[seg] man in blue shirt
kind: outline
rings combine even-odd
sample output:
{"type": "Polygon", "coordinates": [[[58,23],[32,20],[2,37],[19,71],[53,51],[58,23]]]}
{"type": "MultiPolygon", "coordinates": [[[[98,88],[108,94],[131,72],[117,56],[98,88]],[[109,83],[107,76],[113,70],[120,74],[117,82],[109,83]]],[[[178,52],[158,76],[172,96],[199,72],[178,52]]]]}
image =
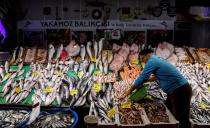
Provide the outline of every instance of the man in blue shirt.
{"type": "Polygon", "coordinates": [[[144,82],[149,81],[153,81],[157,79],[159,83],[161,89],[166,93],[167,93],[166,105],[175,117],[180,123],[180,128],[190,128],[189,116],[190,108],[190,102],[192,94],[192,89],[188,82],[176,68],[176,67],[171,64],[165,60],[160,58],[157,56],[152,54],[153,52],[152,50],[148,49],[147,49],[140,52],[141,60],[145,64],[144,69],[140,76],[135,80],[134,84],[126,93],[122,98],[124,98],[131,94],[131,92],[137,88],[139,88],[144,82]],[[150,77],[152,73],[156,77],[150,77]]]}

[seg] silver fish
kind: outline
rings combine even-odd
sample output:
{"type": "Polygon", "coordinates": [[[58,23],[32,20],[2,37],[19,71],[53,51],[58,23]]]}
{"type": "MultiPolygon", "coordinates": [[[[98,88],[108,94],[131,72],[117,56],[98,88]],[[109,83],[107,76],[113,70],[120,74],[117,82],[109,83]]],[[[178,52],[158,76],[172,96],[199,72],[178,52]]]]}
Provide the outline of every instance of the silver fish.
{"type": "Polygon", "coordinates": [[[104,38],[101,38],[99,42],[99,48],[98,55],[101,55],[102,50],[103,46],[104,38]]]}
{"type": "Polygon", "coordinates": [[[55,49],[53,45],[51,43],[48,47],[48,62],[52,62],[51,61],[55,52],[55,49]]]}
{"type": "Polygon", "coordinates": [[[91,63],[89,67],[88,72],[91,76],[94,70],[94,63],[91,63]]]}
{"type": "Polygon", "coordinates": [[[85,46],[83,45],[79,46],[81,47],[80,54],[82,60],[86,59],[85,58],[86,52],[85,46]]]}
{"type": "Polygon", "coordinates": [[[95,58],[97,58],[98,54],[98,44],[95,40],[94,44],[94,48],[95,58]]]}
{"type": "Polygon", "coordinates": [[[86,46],[86,49],[88,54],[90,58],[92,58],[91,47],[92,43],[89,41],[86,46]]]}
{"type": "Polygon", "coordinates": [[[61,44],[59,48],[58,48],[56,53],[55,60],[56,62],[58,60],[63,50],[63,44],[61,44]]]}
{"type": "Polygon", "coordinates": [[[9,71],[9,66],[10,66],[8,61],[6,61],[5,64],[5,72],[8,73],[9,71]]]}

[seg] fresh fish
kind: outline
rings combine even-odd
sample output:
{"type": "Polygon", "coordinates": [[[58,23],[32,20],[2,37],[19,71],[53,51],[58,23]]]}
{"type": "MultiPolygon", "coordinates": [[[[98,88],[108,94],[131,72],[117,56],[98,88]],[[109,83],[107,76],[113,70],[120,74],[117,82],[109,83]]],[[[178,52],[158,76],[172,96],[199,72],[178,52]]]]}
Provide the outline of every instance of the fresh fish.
{"type": "Polygon", "coordinates": [[[92,58],[91,47],[92,43],[89,41],[86,46],[86,49],[88,54],[90,58],[92,58]]]}
{"type": "Polygon", "coordinates": [[[35,122],[35,120],[39,115],[40,114],[41,100],[40,95],[41,91],[40,90],[36,90],[38,91],[34,93],[36,94],[32,96],[32,100],[34,108],[33,106],[32,111],[30,114],[29,119],[27,123],[27,125],[30,125],[34,120],[35,122]]]}
{"type": "Polygon", "coordinates": [[[20,72],[23,67],[23,62],[22,62],[18,65],[18,69],[17,72],[20,72]]]}
{"type": "Polygon", "coordinates": [[[18,48],[17,46],[13,52],[12,59],[10,60],[10,64],[13,64],[15,62],[16,58],[17,54],[16,56],[18,49],[18,48]]]}
{"type": "Polygon", "coordinates": [[[79,46],[81,47],[80,54],[82,60],[84,61],[86,53],[86,50],[84,45],[79,46]]]}
{"type": "Polygon", "coordinates": [[[77,73],[79,69],[79,63],[77,62],[75,62],[74,67],[74,71],[77,73]]]}
{"type": "Polygon", "coordinates": [[[0,67],[0,73],[1,79],[3,79],[5,74],[4,71],[4,69],[0,67]]]}
{"type": "Polygon", "coordinates": [[[88,72],[91,76],[94,70],[94,63],[91,63],[89,67],[88,72]]]}
{"type": "Polygon", "coordinates": [[[63,44],[61,44],[59,48],[58,48],[56,53],[55,60],[56,62],[58,60],[63,50],[63,44]]]}
{"type": "Polygon", "coordinates": [[[48,62],[52,62],[51,61],[55,52],[55,49],[53,45],[51,43],[48,47],[48,62]]]}
{"type": "Polygon", "coordinates": [[[99,42],[99,49],[98,54],[101,55],[102,50],[103,46],[104,38],[101,38],[99,42]]]}
{"type": "Polygon", "coordinates": [[[8,73],[9,71],[9,62],[7,60],[5,63],[5,72],[8,73]]]}
{"type": "Polygon", "coordinates": [[[98,44],[95,40],[94,45],[94,50],[95,58],[99,57],[98,56],[98,44]]]}
{"type": "Polygon", "coordinates": [[[19,53],[17,58],[16,63],[21,62],[22,62],[23,52],[24,51],[23,47],[20,47],[19,49],[19,53]]]}
{"type": "Polygon", "coordinates": [[[104,69],[103,71],[103,66],[102,61],[99,61],[99,69],[103,74],[104,69]]]}

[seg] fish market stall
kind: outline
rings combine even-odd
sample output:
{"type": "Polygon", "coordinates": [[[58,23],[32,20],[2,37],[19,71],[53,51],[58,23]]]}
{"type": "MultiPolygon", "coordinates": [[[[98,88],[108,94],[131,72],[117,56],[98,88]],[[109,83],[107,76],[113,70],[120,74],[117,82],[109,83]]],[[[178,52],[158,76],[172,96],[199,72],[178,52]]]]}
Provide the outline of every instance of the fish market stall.
{"type": "MultiPolygon", "coordinates": [[[[49,123],[44,126],[51,126],[56,125],[59,127],[73,125],[73,122],[66,122],[63,120],[71,118],[64,114],[63,117],[58,113],[54,114],[50,112],[42,112],[41,109],[46,106],[50,108],[55,107],[69,107],[73,109],[87,106],[89,115],[98,116],[98,126],[105,127],[172,127],[178,127],[178,123],[162,102],[166,99],[166,95],[158,86],[158,82],[148,82],[143,84],[146,86],[147,93],[145,99],[149,99],[154,102],[148,101],[144,103],[131,102],[127,99],[123,100],[118,99],[132,86],[132,84],[143,70],[143,64],[141,64],[138,53],[145,48],[144,44],[139,45],[134,43],[129,46],[126,42],[121,45],[113,43],[112,49],[108,49],[103,46],[105,39],[101,38],[99,41],[89,42],[80,45],[71,40],[67,46],[60,45],[56,46],[49,44],[48,49],[38,48],[28,48],[21,47],[15,48],[12,55],[0,68],[0,105],[17,105],[34,106],[29,114],[38,113],[34,119],[29,123],[34,126],[41,124],[47,120],[54,120],[58,121],[49,123]]],[[[165,43],[156,48],[156,54],[174,64],[183,74],[187,78],[193,89],[193,94],[191,108],[191,120],[195,125],[200,124],[209,124],[209,101],[210,73],[207,58],[210,56],[206,49],[186,48],[176,47],[165,43]],[[191,63],[191,62],[200,61],[197,63],[191,63]],[[168,56],[164,56],[166,51],[168,56]],[[205,58],[200,57],[205,54],[205,58]]]]}

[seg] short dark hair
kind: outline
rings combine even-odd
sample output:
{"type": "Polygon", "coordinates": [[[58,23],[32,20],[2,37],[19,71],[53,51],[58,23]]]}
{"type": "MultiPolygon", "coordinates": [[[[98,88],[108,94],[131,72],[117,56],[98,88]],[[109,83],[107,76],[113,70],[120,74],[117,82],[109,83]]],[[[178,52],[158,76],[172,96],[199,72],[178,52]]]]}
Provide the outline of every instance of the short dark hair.
{"type": "Polygon", "coordinates": [[[149,54],[155,52],[151,49],[145,49],[141,51],[140,51],[139,55],[144,55],[149,54]]]}

